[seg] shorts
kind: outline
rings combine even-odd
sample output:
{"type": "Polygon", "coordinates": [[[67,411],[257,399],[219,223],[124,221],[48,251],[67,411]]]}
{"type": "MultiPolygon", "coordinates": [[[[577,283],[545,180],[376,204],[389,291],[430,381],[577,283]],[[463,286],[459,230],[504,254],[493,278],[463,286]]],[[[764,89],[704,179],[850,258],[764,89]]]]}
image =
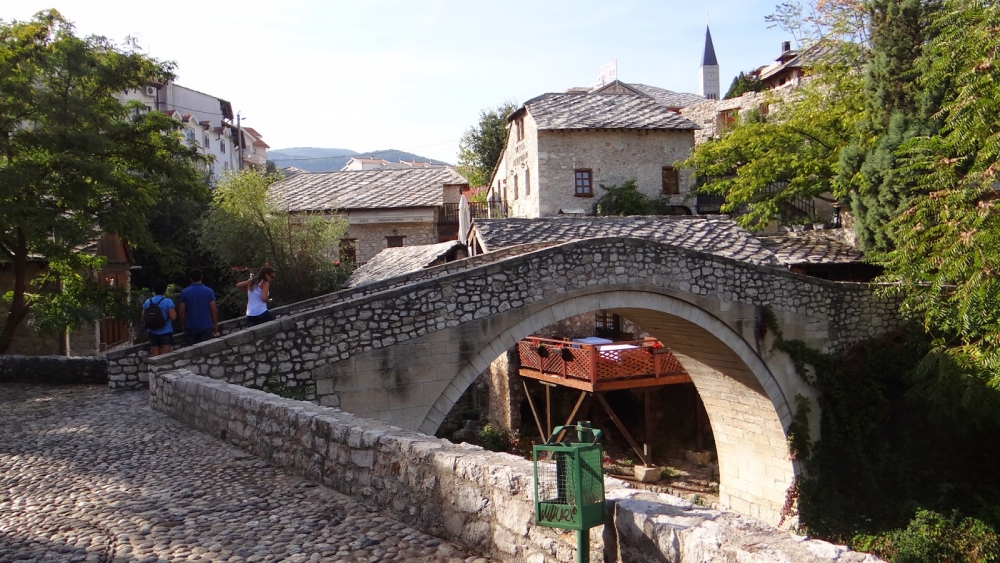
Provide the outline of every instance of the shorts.
{"type": "Polygon", "coordinates": [[[248,326],[252,327],[267,322],[271,321],[276,319],[270,311],[266,311],[260,315],[252,316],[247,316],[248,322],[248,326]]]}
{"type": "Polygon", "coordinates": [[[185,329],[185,333],[188,345],[191,345],[206,341],[212,338],[213,328],[207,328],[205,329],[197,329],[191,330],[185,329]]]}
{"type": "Polygon", "coordinates": [[[149,342],[150,346],[173,346],[174,342],[173,333],[157,334],[149,333],[149,342]]]}

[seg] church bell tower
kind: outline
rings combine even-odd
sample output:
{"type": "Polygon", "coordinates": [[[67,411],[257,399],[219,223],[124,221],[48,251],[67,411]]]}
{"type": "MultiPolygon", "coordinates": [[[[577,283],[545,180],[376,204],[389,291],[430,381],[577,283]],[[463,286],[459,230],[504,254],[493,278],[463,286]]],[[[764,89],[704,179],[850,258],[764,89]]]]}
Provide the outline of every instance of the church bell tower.
{"type": "Polygon", "coordinates": [[[719,68],[709,28],[706,25],[706,32],[704,50],[703,56],[699,70],[700,94],[707,99],[719,100],[721,96],[720,85],[719,68]]]}

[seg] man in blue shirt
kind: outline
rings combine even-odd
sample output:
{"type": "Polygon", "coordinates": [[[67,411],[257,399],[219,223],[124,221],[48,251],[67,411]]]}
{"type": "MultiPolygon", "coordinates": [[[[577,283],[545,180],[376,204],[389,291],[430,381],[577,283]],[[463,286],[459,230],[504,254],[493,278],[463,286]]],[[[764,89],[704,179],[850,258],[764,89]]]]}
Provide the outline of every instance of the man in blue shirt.
{"type": "Polygon", "coordinates": [[[179,312],[188,344],[192,345],[210,339],[218,330],[218,319],[215,292],[202,283],[202,272],[198,269],[192,269],[189,273],[191,284],[182,291],[179,298],[180,304],[179,312]]]}
{"type": "Polygon", "coordinates": [[[177,316],[174,302],[165,296],[167,285],[164,280],[156,280],[153,284],[154,295],[145,301],[142,306],[144,311],[151,307],[158,307],[161,311],[160,321],[162,326],[147,329],[149,338],[149,356],[151,357],[171,352],[174,344],[172,322],[177,316]]]}

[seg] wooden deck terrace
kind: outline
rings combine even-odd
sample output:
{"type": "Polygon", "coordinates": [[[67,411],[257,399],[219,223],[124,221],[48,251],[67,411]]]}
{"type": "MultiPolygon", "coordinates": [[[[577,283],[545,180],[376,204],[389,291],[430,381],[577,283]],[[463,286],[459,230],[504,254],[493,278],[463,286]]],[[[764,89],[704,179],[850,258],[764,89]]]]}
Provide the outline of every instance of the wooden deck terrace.
{"type": "Polygon", "coordinates": [[[518,342],[521,376],[561,386],[569,387],[591,393],[658,386],[692,382],[690,377],[675,357],[655,339],[614,342],[610,344],[592,344],[534,337],[530,337],[518,342]]]}

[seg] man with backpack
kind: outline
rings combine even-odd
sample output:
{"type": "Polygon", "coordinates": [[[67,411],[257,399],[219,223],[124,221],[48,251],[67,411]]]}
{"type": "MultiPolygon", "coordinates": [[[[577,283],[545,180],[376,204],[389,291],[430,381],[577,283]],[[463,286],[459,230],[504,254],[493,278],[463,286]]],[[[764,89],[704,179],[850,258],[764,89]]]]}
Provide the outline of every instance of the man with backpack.
{"type": "Polygon", "coordinates": [[[168,286],[164,280],[156,280],[153,284],[154,295],[144,302],[142,318],[144,326],[148,332],[150,346],[148,355],[151,357],[171,352],[174,343],[172,322],[176,317],[175,303],[164,295],[168,286]]]}

